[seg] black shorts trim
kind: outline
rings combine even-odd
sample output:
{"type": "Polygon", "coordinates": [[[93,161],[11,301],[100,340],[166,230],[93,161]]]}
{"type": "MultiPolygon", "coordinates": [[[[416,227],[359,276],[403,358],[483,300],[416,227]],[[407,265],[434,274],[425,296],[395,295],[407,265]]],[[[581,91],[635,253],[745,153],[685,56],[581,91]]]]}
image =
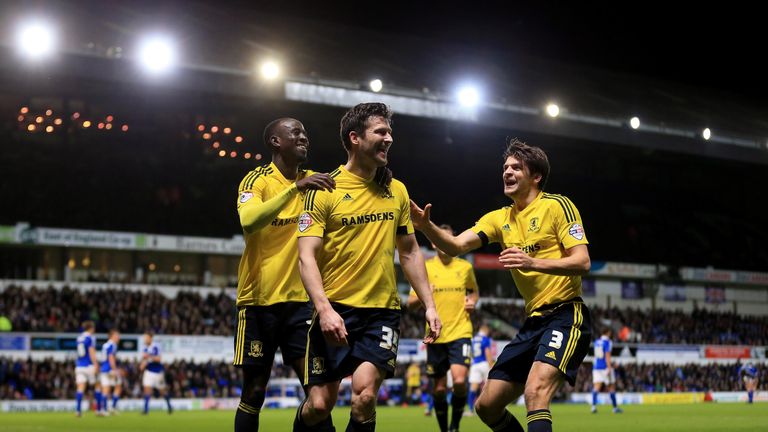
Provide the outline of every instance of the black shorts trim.
{"type": "Polygon", "coordinates": [[[284,363],[289,364],[298,359],[303,358],[306,347],[307,330],[311,316],[311,305],[307,302],[285,302],[266,306],[246,306],[238,308],[238,317],[235,341],[235,352],[233,364],[237,366],[253,365],[271,368],[277,348],[281,351],[284,363]]]}
{"type": "Polygon", "coordinates": [[[589,349],[592,325],[590,312],[582,302],[572,301],[559,306],[546,315],[528,317],[516,338],[506,345],[489,374],[489,378],[521,383],[525,383],[534,360],[550,364],[560,370],[570,384],[574,386],[578,369],[589,349]]]}
{"type": "Polygon", "coordinates": [[[455,364],[470,367],[472,359],[471,354],[472,343],[470,338],[461,338],[456,340],[444,343],[433,343],[427,345],[427,353],[426,372],[428,376],[435,378],[440,378],[446,375],[450,368],[450,366],[455,364]]]}
{"type": "Polygon", "coordinates": [[[401,313],[400,309],[372,308],[357,308],[336,303],[331,303],[332,307],[343,318],[347,333],[348,346],[333,346],[325,339],[319,324],[319,317],[314,313],[309,327],[305,357],[304,384],[312,385],[338,381],[354,372],[361,363],[370,362],[383,371],[387,379],[394,375],[400,333],[399,329],[401,313]]]}

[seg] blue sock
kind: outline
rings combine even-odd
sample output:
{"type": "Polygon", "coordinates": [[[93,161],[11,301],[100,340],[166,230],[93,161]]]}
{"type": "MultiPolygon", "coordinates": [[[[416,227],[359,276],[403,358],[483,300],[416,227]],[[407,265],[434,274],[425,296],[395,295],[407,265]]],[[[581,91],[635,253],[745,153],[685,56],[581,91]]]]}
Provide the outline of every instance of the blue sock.
{"type": "Polygon", "coordinates": [[[610,394],[610,398],[613,406],[615,409],[617,406],[616,396],[615,392],[611,392],[610,394]]]}
{"type": "Polygon", "coordinates": [[[430,396],[428,406],[428,411],[431,412],[433,410],[434,406],[434,398],[430,396]]]}
{"type": "Polygon", "coordinates": [[[748,391],[748,403],[753,403],[753,401],[754,391],[748,391]]]}
{"type": "Polygon", "coordinates": [[[76,411],[79,415],[81,412],[81,404],[83,397],[83,393],[79,391],[77,392],[76,393],[76,411]]]}
{"type": "Polygon", "coordinates": [[[598,392],[594,390],[592,392],[592,406],[597,406],[598,398],[598,392]]]}
{"type": "Polygon", "coordinates": [[[169,413],[172,412],[172,408],[170,400],[170,396],[166,394],[165,399],[167,406],[167,408],[169,413]]]}
{"type": "Polygon", "coordinates": [[[94,396],[96,400],[96,411],[98,412],[102,411],[103,398],[103,394],[99,391],[95,391],[94,396]]]}
{"type": "Polygon", "coordinates": [[[149,404],[150,398],[149,396],[145,396],[144,399],[144,413],[148,413],[149,411],[149,404]]]}
{"type": "Polygon", "coordinates": [[[477,393],[476,391],[469,391],[468,396],[468,402],[469,412],[474,412],[474,404],[476,399],[477,393]]]}
{"type": "Polygon", "coordinates": [[[117,405],[119,400],[119,396],[113,395],[112,400],[112,407],[113,409],[117,409],[117,405]]]}

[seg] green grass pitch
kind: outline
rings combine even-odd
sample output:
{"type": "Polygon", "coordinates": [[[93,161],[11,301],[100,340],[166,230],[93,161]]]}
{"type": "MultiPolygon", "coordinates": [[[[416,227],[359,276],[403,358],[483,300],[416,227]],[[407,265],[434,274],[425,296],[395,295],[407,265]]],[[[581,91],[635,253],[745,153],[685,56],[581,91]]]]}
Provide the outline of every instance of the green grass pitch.
{"type": "MultiPolygon", "coordinates": [[[[621,432],[650,431],[768,431],[768,404],[720,404],[712,403],[688,405],[625,405],[625,414],[612,414],[609,406],[601,406],[598,415],[590,414],[588,405],[553,405],[554,429],[558,431],[621,432]]],[[[41,432],[135,431],[145,432],[162,431],[185,432],[210,431],[233,431],[233,412],[215,411],[176,412],[170,416],[158,410],[145,417],[135,412],[124,412],[117,416],[98,419],[88,412],[80,419],[69,413],[10,413],[0,414],[0,431],[27,432],[41,432]]],[[[434,417],[425,417],[421,408],[379,407],[378,412],[377,432],[427,432],[438,430],[434,417]]],[[[294,410],[269,409],[262,412],[260,432],[291,432],[294,410]]],[[[461,430],[465,432],[489,431],[477,417],[464,417],[461,430]]],[[[337,431],[344,431],[349,413],[349,409],[338,408],[333,411],[337,431]]],[[[519,420],[524,419],[525,413],[522,407],[514,406],[511,411],[519,420]]]]}

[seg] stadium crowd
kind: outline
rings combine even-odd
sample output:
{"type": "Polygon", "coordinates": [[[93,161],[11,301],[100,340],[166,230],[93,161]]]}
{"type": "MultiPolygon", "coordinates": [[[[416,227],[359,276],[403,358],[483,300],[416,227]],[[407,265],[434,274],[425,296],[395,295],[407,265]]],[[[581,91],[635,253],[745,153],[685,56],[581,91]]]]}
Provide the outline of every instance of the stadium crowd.
{"type": "MultiPolygon", "coordinates": [[[[223,292],[217,295],[202,296],[192,291],[181,291],[175,299],[171,299],[156,291],[145,292],[110,289],[102,289],[84,292],[66,287],[60,290],[51,287],[26,289],[10,286],[0,293],[0,314],[8,317],[15,331],[52,332],[78,332],[80,323],[85,320],[96,321],[98,333],[114,327],[125,333],[141,333],[148,329],[160,334],[232,335],[234,328],[234,300],[223,292]]],[[[623,342],[658,343],[768,345],[768,317],[756,317],[740,316],[731,312],[715,312],[699,309],[687,314],[681,311],[607,308],[592,306],[593,322],[612,326],[623,342]],[[621,328],[630,329],[622,340],[621,328]]],[[[480,319],[491,325],[493,339],[506,339],[514,336],[507,327],[492,324],[497,321],[519,329],[525,318],[524,308],[515,304],[497,303],[482,300],[472,318],[477,329],[480,319]]],[[[401,338],[422,338],[424,330],[423,310],[411,310],[404,314],[401,326],[401,338]]]]}
{"type": "MultiPolygon", "coordinates": [[[[657,363],[617,365],[615,370],[617,391],[636,392],[743,391],[742,383],[738,376],[739,365],[735,363],[700,365],[693,364],[677,365],[657,363]]],[[[75,386],[72,362],[47,359],[36,361],[30,359],[18,360],[0,357],[0,400],[61,399],[73,399],[75,392],[75,386]]],[[[241,371],[227,362],[210,361],[206,363],[194,363],[181,360],[166,364],[166,380],[172,397],[240,397],[241,371]]],[[[124,374],[123,397],[141,398],[141,374],[136,361],[120,361],[120,367],[124,374]]],[[[580,369],[576,387],[566,386],[561,393],[561,398],[574,391],[589,392],[592,386],[591,364],[584,364],[580,369]]],[[[291,368],[276,364],[272,371],[272,377],[292,378],[296,377],[291,368]]],[[[760,390],[768,389],[768,365],[757,365],[760,378],[760,390]]],[[[404,377],[408,364],[400,364],[396,371],[396,377],[404,377]]],[[[427,388],[426,375],[422,364],[422,385],[427,388]]],[[[402,401],[402,395],[390,395],[402,401]]]]}
{"type": "MultiPolygon", "coordinates": [[[[21,360],[0,357],[0,399],[73,399],[75,395],[74,368],[72,361],[59,361],[48,358],[40,361],[35,361],[31,359],[21,360]]],[[[226,362],[193,363],[181,360],[166,364],[166,380],[172,397],[239,397],[241,377],[239,369],[226,362]]],[[[124,374],[123,381],[128,384],[123,388],[123,397],[142,397],[140,362],[127,362],[121,361],[119,365],[124,374]]],[[[289,368],[276,367],[272,373],[278,376],[291,376],[289,368]]]]}
{"type": "MultiPolygon", "coordinates": [[[[645,364],[628,363],[615,365],[616,390],[620,392],[695,392],[718,391],[743,391],[743,384],[738,375],[740,365],[736,363],[699,365],[695,364],[676,365],[663,363],[645,364]]],[[[589,392],[592,388],[592,364],[584,363],[579,370],[576,391],[589,392]]],[[[768,366],[761,364],[756,364],[759,376],[759,388],[764,389],[768,388],[765,382],[768,377],[768,366]]]]}
{"type": "Polygon", "coordinates": [[[52,288],[33,288],[29,290],[11,286],[0,292],[0,313],[10,320],[15,331],[49,332],[79,332],[81,321],[92,320],[97,324],[97,332],[104,332],[114,327],[125,333],[141,333],[148,329],[160,334],[232,335],[234,330],[234,301],[225,294],[203,296],[190,291],[181,291],[175,299],[171,299],[156,291],[145,292],[110,289],[102,289],[84,292],[66,287],[60,290],[52,288]]]}

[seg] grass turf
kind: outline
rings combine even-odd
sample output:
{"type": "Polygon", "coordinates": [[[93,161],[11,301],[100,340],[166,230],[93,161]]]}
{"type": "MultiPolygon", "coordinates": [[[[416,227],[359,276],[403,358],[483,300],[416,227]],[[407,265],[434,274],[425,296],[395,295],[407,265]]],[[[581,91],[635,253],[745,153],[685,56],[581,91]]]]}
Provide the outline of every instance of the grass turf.
{"type": "MultiPolygon", "coordinates": [[[[768,424],[768,404],[760,403],[752,405],[707,403],[686,405],[625,405],[625,414],[612,414],[609,406],[601,406],[598,414],[590,414],[588,405],[554,405],[552,409],[555,431],[621,432],[670,431],[765,431],[768,424]]],[[[100,419],[87,412],[82,418],[75,418],[73,413],[0,413],[0,431],[27,432],[47,432],[130,431],[153,432],[171,431],[186,432],[209,431],[232,431],[234,412],[214,411],[175,412],[170,416],[161,411],[154,411],[148,416],[142,416],[135,412],[124,412],[117,416],[100,419]]],[[[438,430],[434,417],[425,417],[422,408],[379,407],[377,415],[377,432],[425,432],[438,430]]],[[[291,431],[294,410],[268,409],[261,414],[260,432],[291,431]]],[[[477,417],[464,417],[461,424],[461,432],[489,431],[477,417]]],[[[343,431],[346,427],[350,409],[338,408],[333,412],[337,431],[343,431]]],[[[525,414],[523,407],[515,406],[510,409],[518,420],[524,420],[525,414]]]]}

